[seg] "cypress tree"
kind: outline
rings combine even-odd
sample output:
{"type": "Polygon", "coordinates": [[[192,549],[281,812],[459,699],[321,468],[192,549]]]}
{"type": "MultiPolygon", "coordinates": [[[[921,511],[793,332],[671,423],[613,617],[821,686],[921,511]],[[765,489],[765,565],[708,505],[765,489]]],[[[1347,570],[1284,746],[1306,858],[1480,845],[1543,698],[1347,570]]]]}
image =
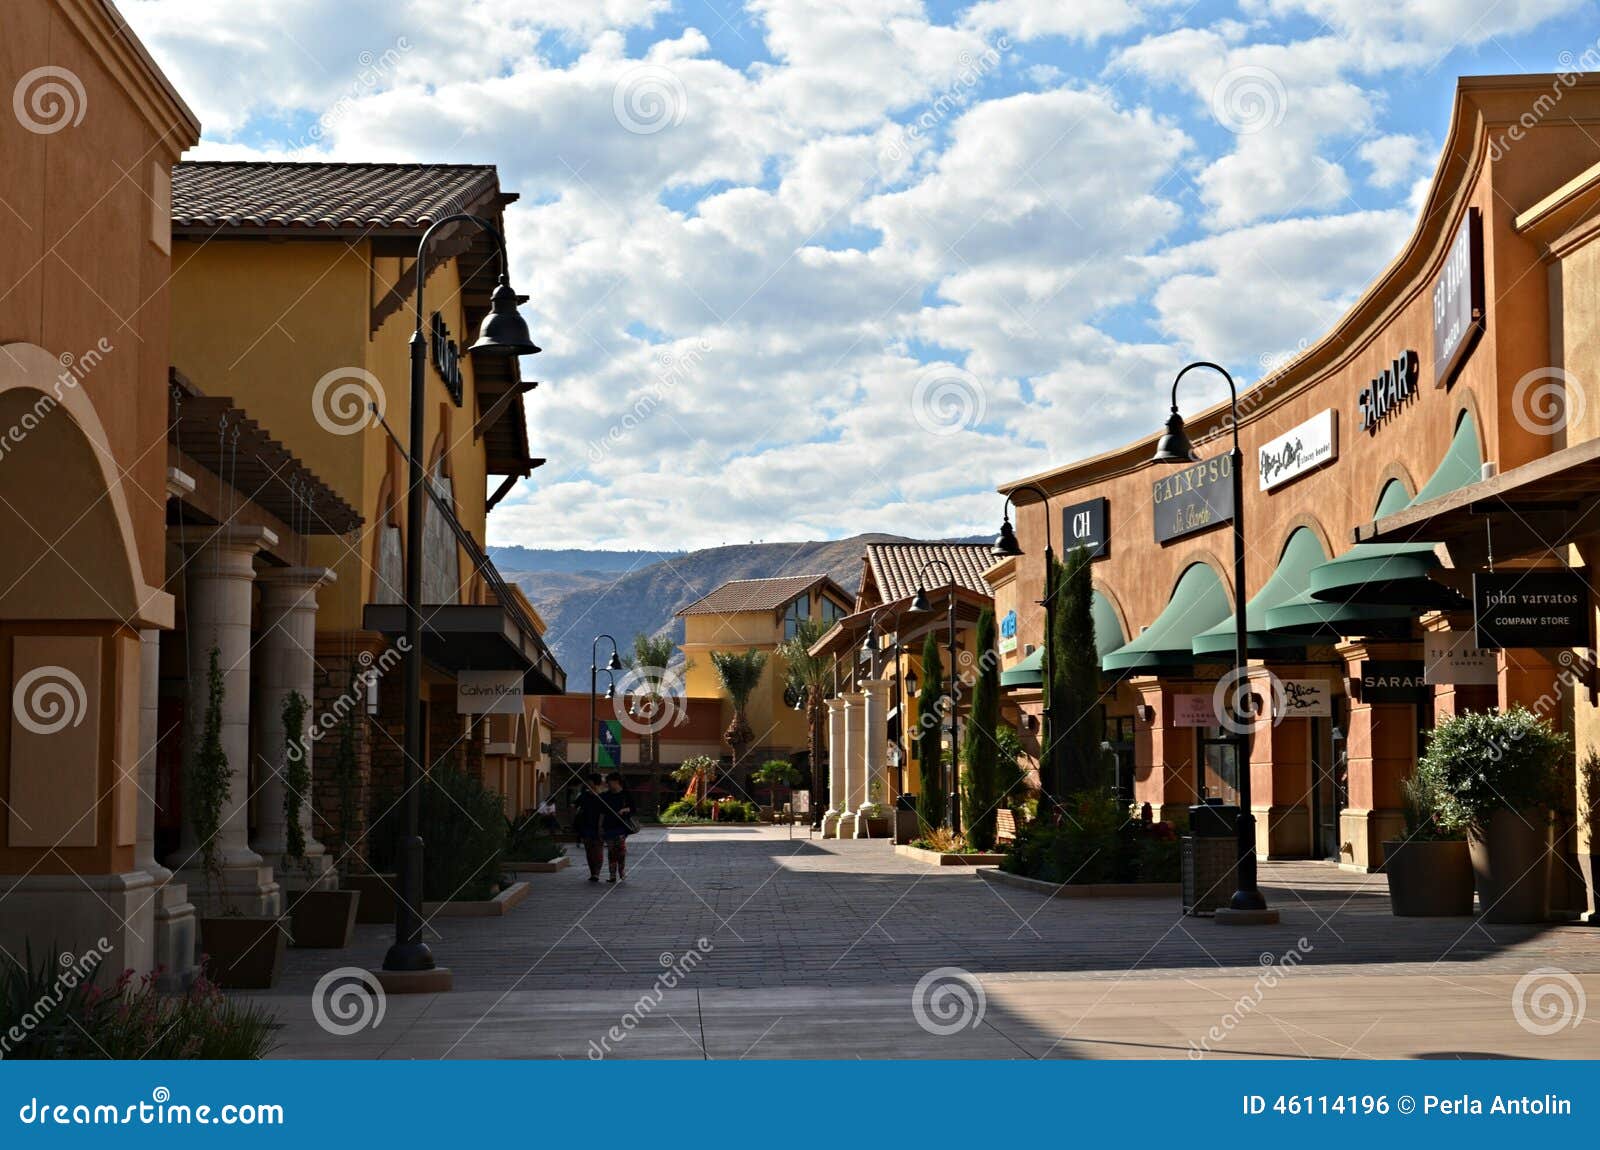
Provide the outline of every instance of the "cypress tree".
{"type": "Polygon", "coordinates": [[[918,730],[919,767],[921,780],[918,801],[919,819],[926,830],[944,825],[948,816],[948,797],[943,786],[943,750],[941,744],[942,715],[939,702],[944,694],[943,673],[939,647],[935,635],[931,632],[926,636],[921,659],[922,683],[918,699],[918,730]]]}
{"type": "Polygon", "coordinates": [[[1003,797],[1001,793],[998,732],[999,720],[999,674],[995,648],[995,618],[992,608],[986,608],[980,613],[976,626],[974,652],[979,664],[971,698],[965,734],[963,759],[966,769],[963,790],[964,817],[963,825],[967,839],[976,849],[987,850],[993,845],[995,836],[995,809],[1003,797]]]}
{"type": "Polygon", "coordinates": [[[1093,625],[1091,565],[1085,548],[1075,547],[1059,571],[1060,593],[1057,603],[1056,642],[1053,652],[1052,699],[1055,720],[1053,737],[1059,739],[1060,784],[1067,795],[1103,785],[1101,674],[1093,625]]]}

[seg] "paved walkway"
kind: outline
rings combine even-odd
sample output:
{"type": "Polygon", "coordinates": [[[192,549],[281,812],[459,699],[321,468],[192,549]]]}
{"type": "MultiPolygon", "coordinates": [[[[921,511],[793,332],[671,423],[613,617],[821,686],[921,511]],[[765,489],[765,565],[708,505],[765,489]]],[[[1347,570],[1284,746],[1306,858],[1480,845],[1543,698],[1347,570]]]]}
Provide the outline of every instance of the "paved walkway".
{"type": "Polygon", "coordinates": [[[1600,930],[1585,926],[1502,927],[1465,920],[1396,920],[1388,911],[1385,880],[1314,863],[1264,864],[1263,886],[1284,920],[1276,927],[1236,928],[1181,916],[1176,899],[1053,900],[985,882],[963,868],[931,868],[896,855],[885,842],[825,842],[777,828],[652,830],[633,840],[628,883],[590,885],[582,867],[531,877],[532,895],[503,919],[435,919],[429,926],[436,954],[455,974],[451,995],[388,999],[383,1025],[343,1038],[330,1037],[312,1018],[311,990],[328,969],[378,966],[391,935],[369,926],[346,952],[291,951],[285,978],[267,999],[285,1018],[282,1055],[340,1057],[848,1057],[1190,1056],[1192,1043],[1224,1055],[1385,1056],[1497,1052],[1536,1056],[1600,1056],[1600,1015],[1542,1036],[1539,1006],[1600,996],[1600,930]],[[956,968],[932,984],[934,1000],[913,1011],[913,988],[930,971],[956,968]],[[1519,1024],[1512,1005],[1523,975],[1548,968],[1523,987],[1534,1028],[1519,1024]],[[982,1000],[982,1024],[943,1034],[942,1010],[970,1020],[982,1000]],[[606,1040],[632,1008],[641,1021],[606,1040]]]}

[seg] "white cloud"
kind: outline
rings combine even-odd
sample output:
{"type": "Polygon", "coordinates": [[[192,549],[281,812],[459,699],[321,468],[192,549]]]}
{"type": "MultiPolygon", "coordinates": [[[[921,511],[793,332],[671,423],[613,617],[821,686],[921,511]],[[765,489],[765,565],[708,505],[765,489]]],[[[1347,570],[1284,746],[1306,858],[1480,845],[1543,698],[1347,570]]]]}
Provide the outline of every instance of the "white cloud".
{"type": "Polygon", "coordinates": [[[1360,145],[1359,156],[1372,168],[1367,182],[1377,188],[1388,189],[1411,183],[1419,173],[1431,168],[1434,162],[1434,149],[1419,136],[1404,134],[1392,134],[1373,138],[1360,145]]]}

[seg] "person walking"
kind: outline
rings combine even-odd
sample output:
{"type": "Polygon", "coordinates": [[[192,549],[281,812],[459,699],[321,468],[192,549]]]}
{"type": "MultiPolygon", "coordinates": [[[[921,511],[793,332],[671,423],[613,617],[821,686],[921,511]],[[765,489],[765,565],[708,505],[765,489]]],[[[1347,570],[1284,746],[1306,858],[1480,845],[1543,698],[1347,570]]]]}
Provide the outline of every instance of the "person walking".
{"type": "Polygon", "coordinates": [[[599,795],[605,808],[602,828],[609,869],[608,883],[623,882],[626,878],[627,837],[639,829],[633,818],[633,801],[620,773],[613,771],[606,778],[606,789],[599,795]]]}
{"type": "Polygon", "coordinates": [[[604,860],[603,833],[608,807],[600,795],[604,785],[601,774],[592,771],[587,777],[577,800],[574,829],[584,848],[590,882],[598,882],[601,867],[604,860]]]}

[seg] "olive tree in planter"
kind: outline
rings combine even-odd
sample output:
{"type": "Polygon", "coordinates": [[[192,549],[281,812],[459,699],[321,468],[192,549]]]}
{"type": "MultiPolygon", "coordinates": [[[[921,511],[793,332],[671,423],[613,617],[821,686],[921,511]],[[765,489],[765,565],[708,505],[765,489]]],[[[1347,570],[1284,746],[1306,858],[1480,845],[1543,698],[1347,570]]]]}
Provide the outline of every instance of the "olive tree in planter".
{"type": "Polygon", "coordinates": [[[306,863],[306,820],[313,781],[309,740],[305,739],[306,698],[293,689],[284,698],[281,714],[284,733],[284,811],[286,822],[286,846],[283,858],[286,872],[298,867],[300,884],[288,892],[294,946],[308,948],[342,948],[348,946],[353,937],[360,891],[318,889],[306,863]]]}
{"type": "Polygon", "coordinates": [[[1418,768],[1435,790],[1439,825],[1466,832],[1484,918],[1491,922],[1538,922],[1548,918],[1551,858],[1551,810],[1557,800],[1557,781],[1573,750],[1570,738],[1520,704],[1502,712],[1471,712],[1451,717],[1434,729],[1418,768]]]}
{"type": "Polygon", "coordinates": [[[1470,916],[1474,909],[1474,876],[1465,834],[1460,829],[1448,830],[1439,823],[1437,770],[1420,768],[1404,782],[1402,807],[1405,818],[1405,838],[1386,841],[1384,870],[1387,875],[1392,913],[1405,917],[1470,916]]]}
{"type": "Polygon", "coordinates": [[[218,842],[231,786],[231,769],[221,737],[225,687],[216,646],[209,652],[208,688],[200,742],[188,766],[184,795],[186,810],[199,844],[201,862],[210,903],[220,908],[220,913],[208,913],[199,919],[200,942],[209,979],[220,986],[234,988],[269,988],[274,985],[283,960],[286,939],[277,916],[246,916],[228,904],[218,842]]]}

